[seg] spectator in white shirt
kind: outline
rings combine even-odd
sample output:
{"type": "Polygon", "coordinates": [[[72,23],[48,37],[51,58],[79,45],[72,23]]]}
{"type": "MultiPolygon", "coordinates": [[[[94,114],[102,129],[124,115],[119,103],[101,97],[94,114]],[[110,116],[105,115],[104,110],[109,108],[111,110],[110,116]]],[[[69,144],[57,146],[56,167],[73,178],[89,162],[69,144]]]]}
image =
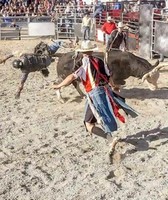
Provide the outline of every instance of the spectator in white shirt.
{"type": "Polygon", "coordinates": [[[81,26],[83,34],[83,40],[90,40],[90,32],[92,28],[93,24],[92,22],[92,18],[90,17],[88,12],[86,13],[85,14],[82,20],[82,25],[81,26]]]}

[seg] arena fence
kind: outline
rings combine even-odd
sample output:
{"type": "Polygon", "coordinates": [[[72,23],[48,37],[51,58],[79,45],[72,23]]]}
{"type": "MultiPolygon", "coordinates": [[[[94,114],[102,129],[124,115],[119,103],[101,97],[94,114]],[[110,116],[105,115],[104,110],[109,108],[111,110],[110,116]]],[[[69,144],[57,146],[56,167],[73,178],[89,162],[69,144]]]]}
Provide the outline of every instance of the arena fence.
{"type": "Polygon", "coordinates": [[[45,23],[46,22],[51,22],[51,17],[30,17],[21,16],[17,17],[12,17],[0,18],[0,39],[2,40],[7,39],[5,40],[12,39],[20,39],[18,40],[25,39],[30,39],[31,37],[28,32],[28,27],[29,23],[34,22],[36,23],[41,22],[45,23]]]}
{"type": "Polygon", "coordinates": [[[122,21],[130,26],[128,27],[132,30],[131,35],[133,31],[137,35],[139,16],[139,6],[145,3],[151,4],[155,7],[159,7],[161,3],[165,2],[162,0],[155,0],[149,1],[141,0],[139,5],[136,0],[118,2],[117,0],[112,2],[103,2],[101,12],[99,12],[95,15],[96,11],[100,8],[100,5],[84,5],[79,7],[75,6],[69,6],[69,10],[64,6],[60,6],[55,8],[55,15],[50,17],[44,16],[36,16],[26,17],[22,16],[16,17],[0,17],[0,39],[24,39],[31,38],[28,33],[28,23],[33,22],[51,22],[55,23],[55,37],[59,39],[62,38],[73,38],[75,31],[82,38],[82,34],[75,30],[74,25],[79,24],[76,26],[79,30],[80,25],[83,15],[87,10],[96,20],[92,35],[92,39],[95,39],[96,35],[95,29],[100,27],[106,20],[107,16],[112,16],[116,22],[122,21]],[[16,23],[17,26],[14,26],[13,23],[16,23]]]}
{"type": "Polygon", "coordinates": [[[168,36],[167,38],[168,32],[168,9],[164,8],[166,9],[159,10],[157,9],[153,9],[152,14],[152,21],[151,25],[152,29],[151,40],[151,58],[153,58],[159,54],[160,55],[162,55],[168,57],[168,53],[167,49],[168,43],[168,36]]]}
{"type": "MultiPolygon", "coordinates": [[[[44,23],[44,27],[42,28],[41,29],[39,33],[39,37],[41,37],[41,33],[46,27],[45,28],[45,23],[49,23],[50,22],[54,23],[55,28],[55,32],[54,36],[52,35],[47,35],[53,37],[55,38],[53,39],[65,39],[69,38],[71,39],[75,37],[76,35],[80,38],[82,38],[83,32],[82,34],[81,26],[82,18],[77,15],[70,16],[65,14],[60,15],[62,16],[54,20],[50,17],[45,16],[43,17],[9,17],[5,19],[4,18],[0,18],[1,23],[0,24],[0,40],[9,39],[18,39],[18,40],[34,38],[38,37],[37,33],[36,36],[29,35],[29,24],[32,23],[44,23]]],[[[96,27],[94,21],[93,22],[93,28],[91,34],[91,39],[95,41],[95,35],[96,35],[95,31],[96,27]]]]}
{"type": "MultiPolygon", "coordinates": [[[[15,17],[0,17],[0,40],[9,39],[18,39],[18,40],[34,38],[41,37],[41,34],[34,36],[29,34],[29,23],[44,23],[44,27],[45,29],[45,24],[53,22],[55,29],[55,33],[49,36],[55,39],[72,39],[77,35],[80,39],[82,38],[81,25],[83,14],[90,8],[90,13],[94,20],[93,30],[91,34],[91,40],[98,40],[98,35],[101,31],[101,27],[106,20],[107,16],[111,16],[116,22],[123,21],[127,26],[128,41],[129,45],[129,49],[138,50],[140,47],[142,53],[147,52],[143,48],[146,46],[147,42],[143,43],[142,36],[149,39],[148,46],[149,52],[143,56],[145,56],[153,58],[155,54],[158,54],[159,50],[155,46],[155,20],[160,21],[167,19],[167,12],[164,17],[159,8],[160,4],[164,2],[158,0],[148,1],[148,2],[141,0],[139,5],[136,1],[109,2],[103,3],[103,10],[94,17],[96,7],[86,7],[80,10],[80,11],[74,8],[73,12],[62,12],[66,8],[62,8],[62,11],[56,10],[55,16],[35,16],[27,17],[23,16],[15,17]],[[140,18],[140,14],[145,15],[140,8],[141,6],[143,9],[144,5],[155,10],[151,13],[153,13],[148,20],[148,22],[144,22],[143,18],[140,18]],[[149,22],[151,31],[149,31],[147,37],[143,35],[143,28],[142,24],[147,27],[149,22]]],[[[42,30],[40,28],[40,33],[42,30]]],[[[103,38],[101,41],[103,42],[103,38]]]]}

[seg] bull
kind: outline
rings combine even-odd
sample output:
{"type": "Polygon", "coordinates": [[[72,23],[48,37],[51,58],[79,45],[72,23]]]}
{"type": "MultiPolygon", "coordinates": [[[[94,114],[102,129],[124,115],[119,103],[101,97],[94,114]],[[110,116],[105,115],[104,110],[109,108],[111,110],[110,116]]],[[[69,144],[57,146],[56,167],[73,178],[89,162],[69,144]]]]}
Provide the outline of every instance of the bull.
{"type": "MultiPolygon", "coordinates": [[[[109,52],[107,53],[109,54],[104,54],[104,52],[95,52],[94,51],[93,56],[101,58],[106,60],[114,85],[114,89],[118,89],[120,86],[125,84],[125,80],[131,76],[138,78],[142,80],[142,82],[147,81],[149,89],[151,90],[155,90],[158,88],[157,83],[159,76],[159,70],[163,67],[161,66],[157,66],[159,65],[159,61],[158,61],[153,65],[151,64],[146,60],[129,52],[125,52],[118,50],[113,50],[109,52]]],[[[78,56],[74,57],[75,53],[76,52],[69,52],[65,54],[61,53],[54,55],[60,58],[59,59],[56,68],[58,77],[60,77],[63,79],[81,66],[81,60],[82,56],[79,52],[78,56]]],[[[79,93],[82,97],[84,96],[83,92],[80,90],[79,86],[79,82],[75,80],[72,84],[73,84],[79,93]]],[[[57,92],[58,99],[62,99],[59,89],[57,92]]]]}
{"type": "MultiPolygon", "coordinates": [[[[120,50],[116,49],[113,49],[113,50],[105,54],[103,53],[105,52],[94,52],[93,55],[100,58],[104,60],[105,59],[110,71],[111,77],[112,81],[113,79],[113,84],[114,90],[119,90],[119,89],[121,85],[125,85],[125,80],[131,76],[141,79],[142,79],[142,82],[147,81],[150,90],[154,90],[158,88],[157,83],[157,81],[159,77],[159,70],[163,67],[161,66],[157,66],[159,65],[159,61],[158,61],[153,65],[152,65],[145,59],[135,55],[132,53],[128,52],[124,52],[120,50]]],[[[56,53],[55,52],[54,57],[59,57],[58,63],[56,68],[58,77],[60,77],[63,79],[71,73],[80,67],[82,63],[81,60],[83,55],[79,53],[78,56],[75,56],[75,52],[71,51],[72,52],[64,53],[56,53]]],[[[84,95],[79,86],[79,81],[75,81],[72,83],[82,97],[84,96],[84,95]]],[[[62,99],[60,91],[57,91],[57,95],[59,99],[62,99]]],[[[45,51],[45,48],[42,49],[45,51]]]]}

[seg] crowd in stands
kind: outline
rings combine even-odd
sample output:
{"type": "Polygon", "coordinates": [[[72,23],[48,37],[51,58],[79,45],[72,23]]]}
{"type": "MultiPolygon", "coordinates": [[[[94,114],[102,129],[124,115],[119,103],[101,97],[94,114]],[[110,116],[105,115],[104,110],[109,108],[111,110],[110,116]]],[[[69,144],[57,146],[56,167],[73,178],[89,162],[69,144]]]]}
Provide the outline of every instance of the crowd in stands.
{"type": "MultiPolygon", "coordinates": [[[[74,16],[74,12],[77,16],[82,18],[86,12],[92,13],[93,18],[98,17],[99,17],[104,9],[108,9],[108,6],[102,3],[98,0],[95,0],[90,4],[88,6],[84,0],[30,0],[0,0],[0,17],[3,17],[4,21],[8,21],[10,16],[11,17],[26,16],[26,17],[31,16],[49,16],[51,17],[53,21],[57,19],[62,16],[62,14],[70,16],[74,16]]],[[[128,0],[125,4],[124,11],[126,11],[130,10],[135,12],[138,11],[139,7],[139,0],[134,0],[134,3],[132,3],[128,0]]],[[[118,2],[110,9],[121,9],[121,4],[122,0],[118,1],[114,0],[111,2],[118,2]]],[[[163,1],[159,1],[158,7],[164,7],[164,3],[161,2],[163,1]]]]}
{"type": "Polygon", "coordinates": [[[93,12],[93,4],[89,5],[85,5],[87,4],[81,0],[62,1],[58,0],[0,0],[0,15],[4,17],[11,16],[54,16],[55,13],[59,14],[63,13],[68,14],[72,14],[78,12],[78,13],[85,12],[86,8],[87,10],[88,11],[93,12]]]}

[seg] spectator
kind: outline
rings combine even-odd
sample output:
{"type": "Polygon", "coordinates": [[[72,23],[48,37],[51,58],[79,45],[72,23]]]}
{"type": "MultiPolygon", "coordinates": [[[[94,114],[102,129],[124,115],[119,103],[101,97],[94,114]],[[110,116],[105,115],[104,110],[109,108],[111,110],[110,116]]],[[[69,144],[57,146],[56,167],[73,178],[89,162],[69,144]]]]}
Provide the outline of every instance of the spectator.
{"type": "Polygon", "coordinates": [[[105,38],[106,46],[110,37],[111,32],[116,29],[117,29],[116,25],[112,18],[110,17],[112,16],[108,16],[107,18],[107,22],[105,22],[101,28],[102,32],[105,34],[105,38]]]}
{"type": "Polygon", "coordinates": [[[99,14],[100,16],[104,8],[103,3],[101,3],[97,5],[93,5],[95,6],[94,14],[93,12],[93,17],[96,18],[99,14]]]}
{"type": "Polygon", "coordinates": [[[86,12],[82,20],[82,25],[81,26],[83,34],[83,40],[90,40],[90,32],[91,30],[93,25],[91,17],[90,17],[88,12],[86,12]]]}

